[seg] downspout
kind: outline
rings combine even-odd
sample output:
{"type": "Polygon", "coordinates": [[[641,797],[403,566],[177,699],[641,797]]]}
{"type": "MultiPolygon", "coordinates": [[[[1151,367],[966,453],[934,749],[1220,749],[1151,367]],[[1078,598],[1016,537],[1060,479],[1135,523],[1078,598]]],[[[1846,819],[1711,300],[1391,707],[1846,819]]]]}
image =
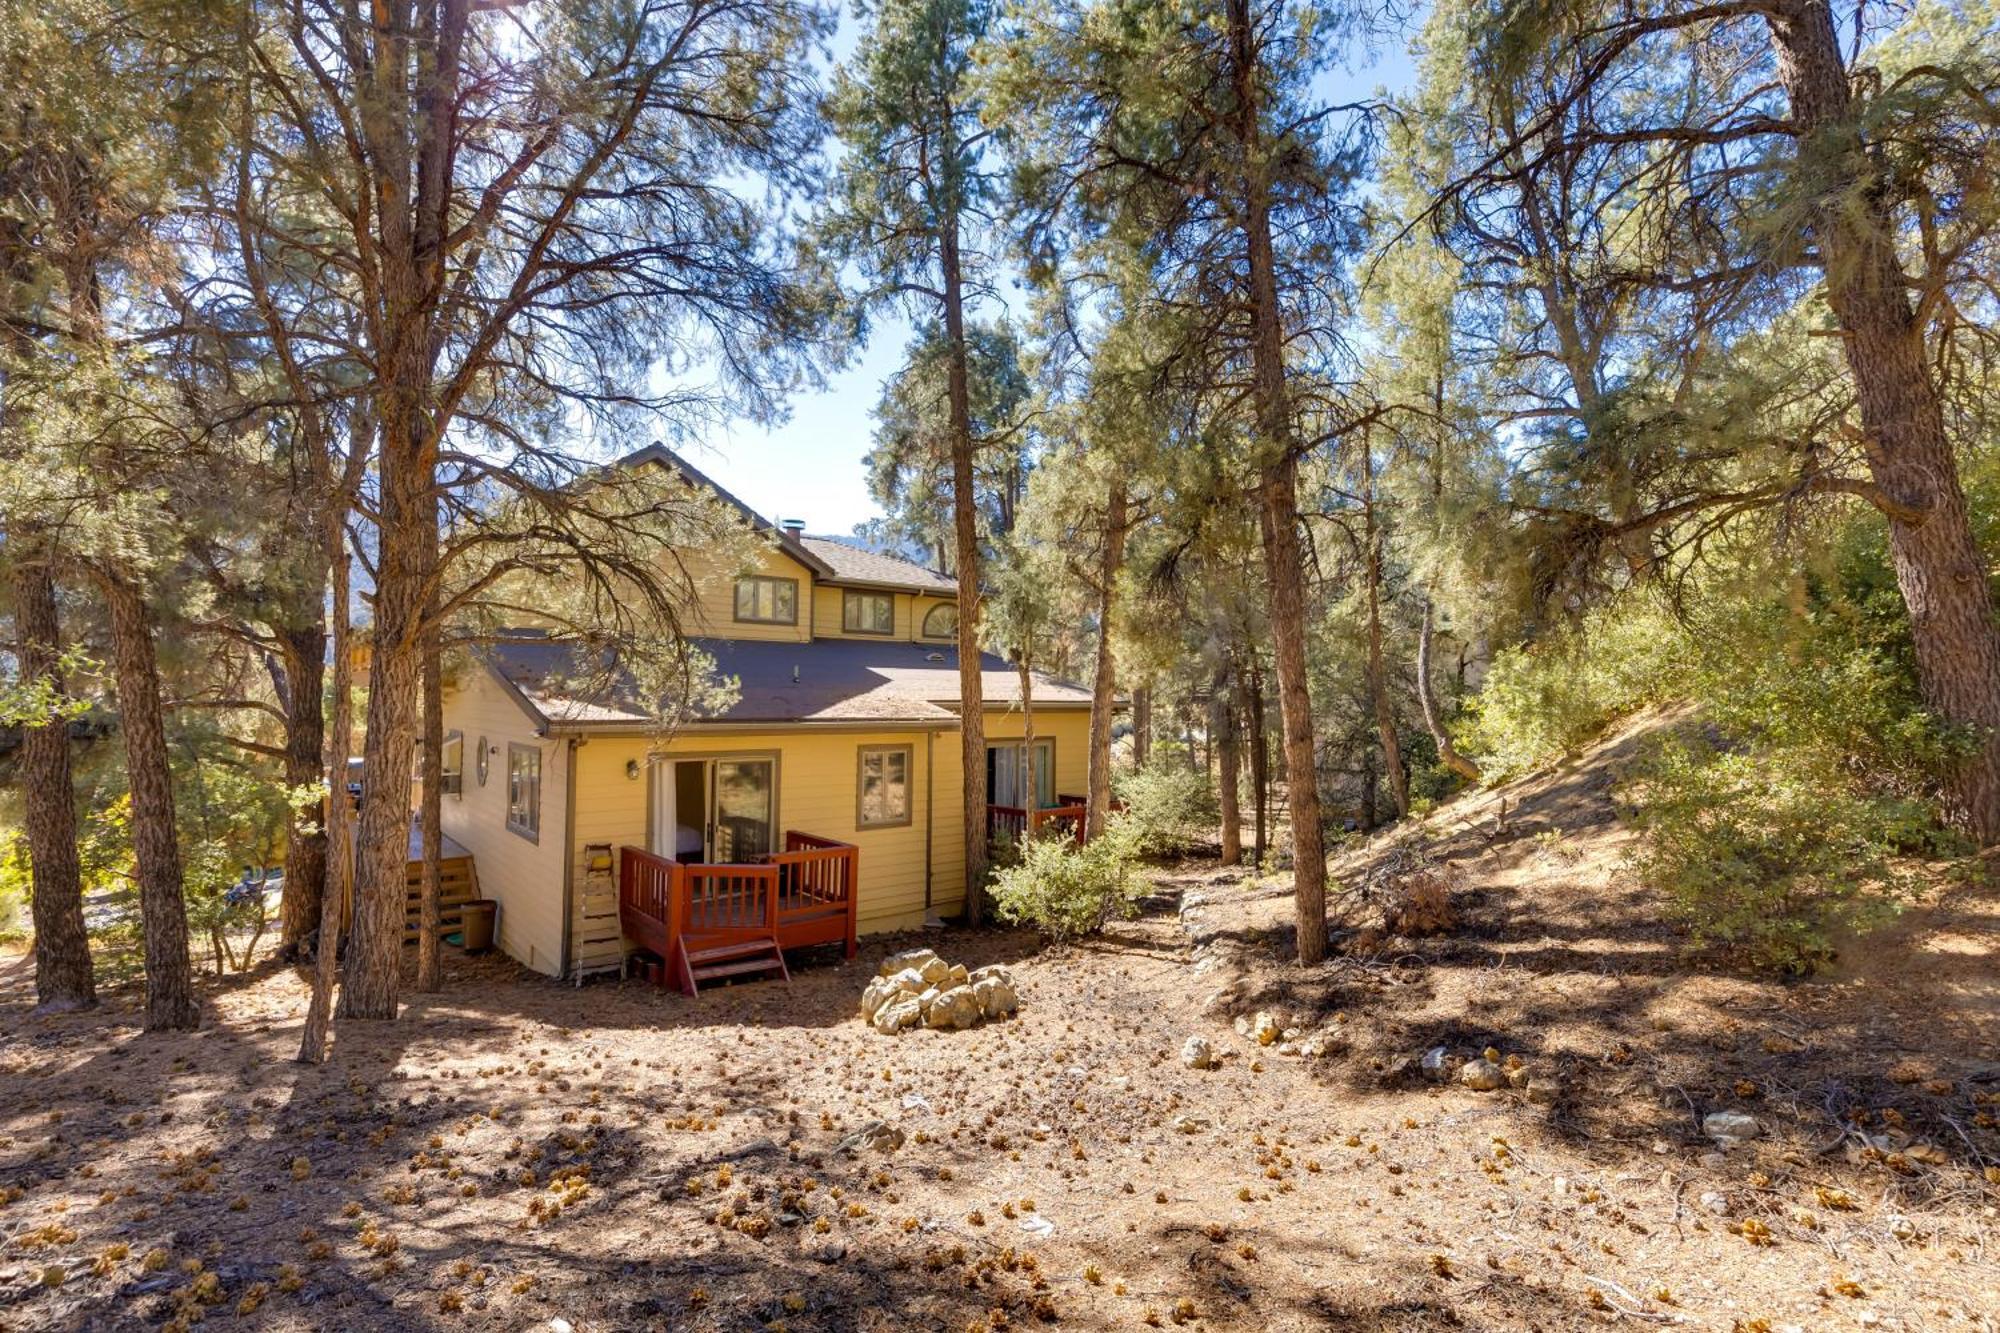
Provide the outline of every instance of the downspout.
{"type": "Polygon", "coordinates": [[[574,908],[576,847],[575,836],[577,781],[576,751],[584,741],[573,736],[567,739],[567,755],[563,849],[563,907],[559,980],[570,978],[574,908]]]}
{"type": "Polygon", "coordinates": [[[935,813],[934,808],[934,744],[937,732],[927,729],[925,766],[926,780],[925,803],[926,815],[925,834],[924,927],[942,927],[944,923],[932,910],[933,890],[935,813]]]}

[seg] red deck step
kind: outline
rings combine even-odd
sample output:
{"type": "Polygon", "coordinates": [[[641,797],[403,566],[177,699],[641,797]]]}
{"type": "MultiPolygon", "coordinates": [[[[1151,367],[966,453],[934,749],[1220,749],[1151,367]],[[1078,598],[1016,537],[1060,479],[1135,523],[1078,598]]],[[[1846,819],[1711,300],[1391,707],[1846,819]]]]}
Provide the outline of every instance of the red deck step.
{"type": "Polygon", "coordinates": [[[773,972],[788,985],[789,972],[777,940],[773,937],[691,949],[683,947],[681,957],[684,988],[691,994],[698,993],[699,983],[731,976],[773,972]]]}

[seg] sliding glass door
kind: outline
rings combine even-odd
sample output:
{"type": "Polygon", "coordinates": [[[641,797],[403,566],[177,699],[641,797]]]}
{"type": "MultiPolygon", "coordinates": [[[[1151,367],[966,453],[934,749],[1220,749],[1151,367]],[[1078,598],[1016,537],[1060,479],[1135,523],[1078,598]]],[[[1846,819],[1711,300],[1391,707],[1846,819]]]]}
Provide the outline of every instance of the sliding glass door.
{"type": "Polygon", "coordinates": [[[663,764],[656,789],[653,843],[658,852],[686,862],[728,863],[750,861],[775,849],[775,760],[768,757],[734,757],[673,760],[663,764]]]}

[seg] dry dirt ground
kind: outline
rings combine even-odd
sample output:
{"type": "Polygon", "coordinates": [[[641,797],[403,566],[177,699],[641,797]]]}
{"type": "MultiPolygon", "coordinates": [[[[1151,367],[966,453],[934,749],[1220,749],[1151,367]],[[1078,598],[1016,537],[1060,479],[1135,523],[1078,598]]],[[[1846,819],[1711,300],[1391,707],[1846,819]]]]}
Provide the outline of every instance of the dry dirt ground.
{"type": "MultiPolygon", "coordinates": [[[[1994,1329],[2000,1326],[1999,1188],[1984,1173],[2000,1163],[2000,900],[1988,889],[1950,889],[1829,979],[1785,986],[1692,965],[1616,867],[1623,839],[1607,794],[1629,735],[1508,796],[1504,831],[1491,796],[1434,815],[1432,851],[1449,865],[1459,928],[1424,940],[1385,939],[1309,972],[1286,965],[1291,905],[1285,881],[1194,863],[1164,870],[1144,916],[1081,948],[1043,949],[1019,933],[951,931],[920,940],[967,964],[1006,963],[1022,992],[1019,1018],[960,1033],[875,1034],[854,1012],[861,985],[898,941],[873,941],[856,963],[811,960],[792,981],[722,988],[690,1001],[633,983],[561,987],[492,961],[452,958],[443,994],[412,997],[396,1024],[348,1026],[325,1067],[292,1064],[303,1008],[300,976],[276,969],[210,987],[205,1027],[190,1036],[143,1036],[126,993],[91,1017],[28,1018],[24,960],[0,961],[0,1324],[23,1330],[204,1325],[277,1329],[956,1330],[1030,1327],[1265,1329],[1994,1329]],[[1521,1059],[1555,1101],[1432,1079],[1420,1057],[1442,1045],[1453,1062],[1489,1046],[1521,1059]],[[1337,1048],[1319,1059],[1284,1055],[1233,1030],[1261,1009],[1337,1048]],[[1725,1154],[1701,1135],[1700,1117],[1717,1108],[1754,1113],[1766,1134],[1725,1154]],[[903,1130],[900,1149],[842,1153],[841,1139],[874,1120],[903,1130]],[[1209,1038],[1220,1067],[1189,1071],[1178,1055],[1190,1034],[1209,1038]]],[[[1398,847],[1353,849],[1336,867],[1356,883],[1398,847]]]]}

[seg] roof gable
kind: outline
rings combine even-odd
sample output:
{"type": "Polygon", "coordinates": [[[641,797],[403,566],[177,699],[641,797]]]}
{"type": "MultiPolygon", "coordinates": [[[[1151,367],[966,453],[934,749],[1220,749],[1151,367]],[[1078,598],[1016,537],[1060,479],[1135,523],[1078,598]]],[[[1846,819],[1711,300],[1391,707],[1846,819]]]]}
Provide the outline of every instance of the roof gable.
{"type": "Polygon", "coordinates": [[[672,450],[656,442],[619,459],[618,466],[634,467],[650,463],[659,465],[679,475],[691,485],[710,492],[744,518],[755,531],[773,538],[784,553],[820,577],[834,577],[833,569],[796,537],[766,519],[672,450]]]}

